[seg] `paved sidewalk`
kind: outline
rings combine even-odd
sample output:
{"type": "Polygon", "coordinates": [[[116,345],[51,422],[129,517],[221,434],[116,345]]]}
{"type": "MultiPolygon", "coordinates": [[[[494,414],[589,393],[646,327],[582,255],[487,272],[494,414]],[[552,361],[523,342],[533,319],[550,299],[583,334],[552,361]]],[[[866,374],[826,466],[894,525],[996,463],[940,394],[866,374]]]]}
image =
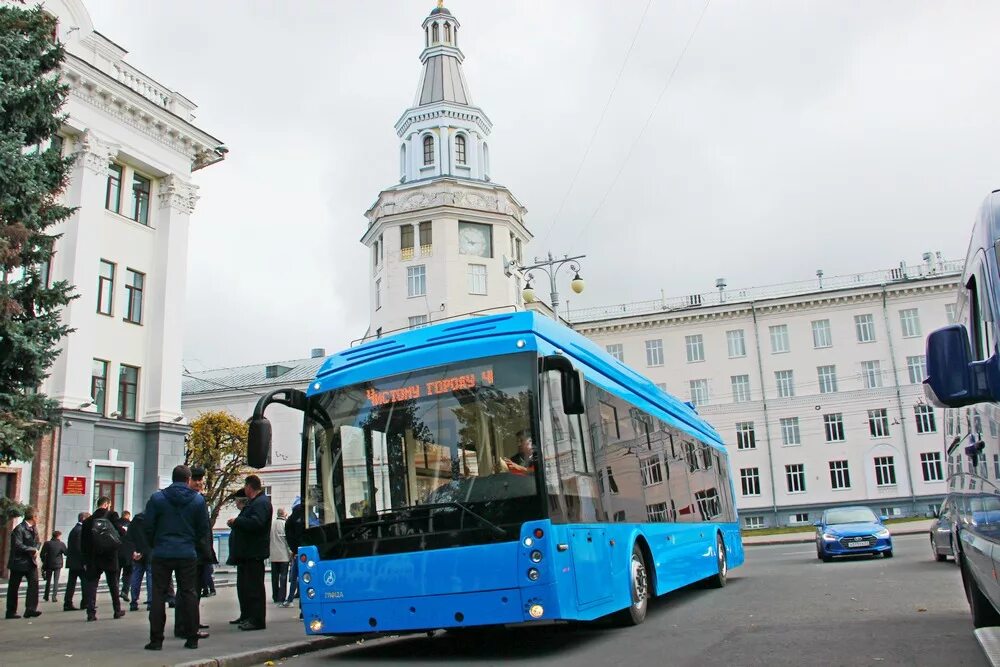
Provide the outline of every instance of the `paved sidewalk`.
{"type": "MultiPolygon", "coordinates": [[[[754,535],[752,531],[743,531],[742,540],[745,546],[782,544],[787,543],[811,543],[815,541],[815,528],[810,528],[801,532],[769,535],[754,535]]],[[[933,519],[922,520],[888,525],[891,535],[928,534],[933,519]]]]}
{"type": "MultiPolygon", "coordinates": [[[[235,588],[219,588],[217,596],[202,600],[202,622],[210,625],[210,638],[201,640],[199,650],[183,649],[183,641],[173,637],[173,609],[167,609],[166,639],[162,651],[155,652],[142,649],[149,639],[148,614],[144,611],[127,613],[123,619],[113,620],[110,600],[107,592],[98,596],[98,622],[86,623],[84,611],[63,612],[61,603],[41,603],[42,616],[34,619],[0,619],[0,664],[5,666],[74,664],[107,667],[114,665],[156,666],[199,661],[292,643],[299,644],[307,640],[297,607],[281,608],[269,603],[267,614],[268,627],[265,631],[242,632],[227,623],[238,615],[235,588]]],[[[234,664],[226,661],[213,662],[207,664],[234,664]]],[[[241,664],[262,664],[262,660],[241,664]]],[[[18,613],[24,613],[22,600],[18,613]]]]}

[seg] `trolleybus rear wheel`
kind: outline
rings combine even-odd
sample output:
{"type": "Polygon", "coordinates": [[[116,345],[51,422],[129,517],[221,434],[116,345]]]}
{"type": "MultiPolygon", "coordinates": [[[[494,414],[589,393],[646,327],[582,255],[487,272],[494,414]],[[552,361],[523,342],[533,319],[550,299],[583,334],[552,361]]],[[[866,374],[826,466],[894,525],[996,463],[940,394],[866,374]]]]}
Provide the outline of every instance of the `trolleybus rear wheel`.
{"type": "Polygon", "coordinates": [[[649,589],[649,578],[646,563],[641,549],[637,543],[633,547],[629,567],[629,593],[631,602],[629,606],[618,613],[618,620],[624,625],[637,625],[642,623],[645,619],[648,607],[649,589]]]}
{"type": "Polygon", "coordinates": [[[721,534],[717,534],[717,560],[718,572],[710,577],[707,581],[708,586],[712,588],[721,588],[725,586],[727,582],[728,568],[725,543],[721,534]]]}

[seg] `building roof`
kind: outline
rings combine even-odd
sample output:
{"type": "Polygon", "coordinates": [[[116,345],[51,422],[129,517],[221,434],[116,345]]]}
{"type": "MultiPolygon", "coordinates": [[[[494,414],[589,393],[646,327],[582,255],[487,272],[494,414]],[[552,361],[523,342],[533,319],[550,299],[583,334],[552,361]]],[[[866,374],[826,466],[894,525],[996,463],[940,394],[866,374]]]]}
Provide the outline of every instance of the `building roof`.
{"type": "Polygon", "coordinates": [[[182,395],[186,397],[195,395],[236,390],[243,390],[254,387],[283,386],[291,384],[308,383],[315,375],[324,362],[325,356],[320,357],[258,364],[185,373],[182,388],[182,395]]]}
{"type": "Polygon", "coordinates": [[[447,52],[443,52],[436,55],[429,56],[425,61],[421,82],[415,106],[422,106],[442,102],[447,102],[464,105],[472,105],[471,99],[459,59],[456,55],[447,52]]]}

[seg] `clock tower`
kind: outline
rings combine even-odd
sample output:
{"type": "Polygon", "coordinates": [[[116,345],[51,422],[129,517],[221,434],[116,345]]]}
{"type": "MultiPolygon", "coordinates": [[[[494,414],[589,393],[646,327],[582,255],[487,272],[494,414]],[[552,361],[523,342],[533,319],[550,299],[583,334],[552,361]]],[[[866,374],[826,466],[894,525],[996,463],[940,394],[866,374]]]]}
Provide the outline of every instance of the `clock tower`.
{"type": "Polygon", "coordinates": [[[423,67],[413,104],[394,125],[399,139],[399,183],[382,191],[366,215],[369,225],[361,241],[369,248],[371,317],[368,337],[476,313],[494,313],[521,307],[521,285],[516,277],[505,274],[505,260],[521,259],[522,249],[532,237],[525,225],[526,210],[507,188],[491,180],[489,136],[493,125],[482,109],[474,104],[461,66],[465,56],[459,47],[460,23],[440,1],[422,23],[424,48],[420,56],[423,67]]]}

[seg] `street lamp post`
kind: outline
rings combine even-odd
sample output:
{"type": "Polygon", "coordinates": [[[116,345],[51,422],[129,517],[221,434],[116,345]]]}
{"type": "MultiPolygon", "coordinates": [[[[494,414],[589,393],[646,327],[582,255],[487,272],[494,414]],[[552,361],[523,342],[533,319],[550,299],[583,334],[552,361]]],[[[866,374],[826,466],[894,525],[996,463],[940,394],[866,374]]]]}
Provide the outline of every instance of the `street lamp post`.
{"type": "Polygon", "coordinates": [[[550,303],[553,316],[558,322],[558,314],[559,296],[556,279],[561,268],[568,265],[575,274],[570,284],[572,290],[578,294],[583,292],[584,282],[579,273],[580,266],[577,260],[584,259],[585,255],[571,257],[567,256],[556,260],[550,251],[545,259],[534,258],[534,264],[528,266],[514,265],[519,270],[527,275],[527,282],[522,294],[524,301],[530,303],[536,299],[531,282],[534,278],[531,272],[536,270],[543,272],[548,276],[550,283],[550,303]]]}

